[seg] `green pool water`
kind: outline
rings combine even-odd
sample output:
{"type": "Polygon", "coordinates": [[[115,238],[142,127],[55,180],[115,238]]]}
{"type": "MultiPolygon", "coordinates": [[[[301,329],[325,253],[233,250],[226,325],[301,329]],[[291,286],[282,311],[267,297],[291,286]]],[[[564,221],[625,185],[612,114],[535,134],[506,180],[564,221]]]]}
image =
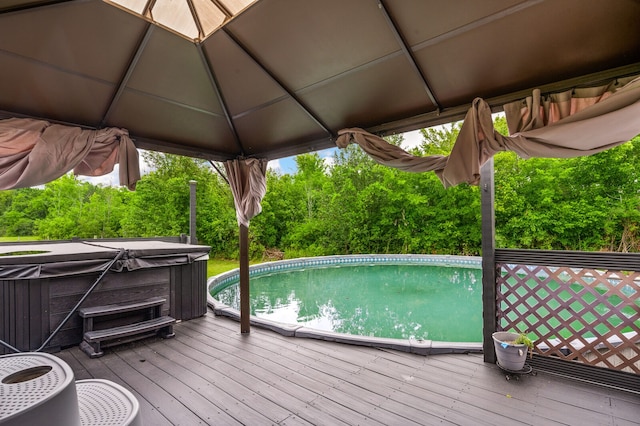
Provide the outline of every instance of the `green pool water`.
{"type": "MultiPolygon", "coordinates": [[[[410,338],[457,342],[482,342],[482,273],[481,269],[449,266],[386,264],[359,264],[308,268],[278,271],[251,277],[251,315],[275,321],[306,326],[312,328],[356,335],[406,339],[410,338]]],[[[237,281],[212,294],[219,301],[239,310],[239,287],[237,281]]]]}

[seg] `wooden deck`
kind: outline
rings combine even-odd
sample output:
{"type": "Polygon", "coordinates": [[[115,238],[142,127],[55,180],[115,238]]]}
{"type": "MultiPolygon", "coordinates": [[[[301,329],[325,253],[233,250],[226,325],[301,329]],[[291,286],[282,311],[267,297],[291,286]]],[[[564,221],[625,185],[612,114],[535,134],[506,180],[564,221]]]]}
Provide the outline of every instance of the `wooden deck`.
{"type": "Polygon", "coordinates": [[[603,388],[542,373],[508,381],[496,366],[482,362],[482,355],[436,355],[428,357],[400,352],[307,339],[285,337],[270,331],[254,327],[249,335],[240,335],[238,322],[208,313],[203,317],[175,325],[176,337],[168,340],[152,339],[105,350],[105,356],[92,360],[77,348],[71,348],[56,354],[71,364],[77,379],[98,378],[113,380],[131,390],[139,399],[145,425],[243,424],[248,425],[291,424],[306,425],[412,425],[450,424],[469,425],[539,425],[560,424],[583,425],[625,425],[640,424],[640,395],[603,388]]]}

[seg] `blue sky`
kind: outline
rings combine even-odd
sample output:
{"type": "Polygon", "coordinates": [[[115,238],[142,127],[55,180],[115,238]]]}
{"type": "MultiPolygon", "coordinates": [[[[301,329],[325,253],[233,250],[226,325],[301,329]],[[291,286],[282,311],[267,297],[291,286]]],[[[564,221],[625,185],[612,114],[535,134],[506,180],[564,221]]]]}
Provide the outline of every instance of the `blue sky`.
{"type": "MultiPolygon", "coordinates": [[[[296,167],[295,156],[270,161],[268,167],[271,169],[277,170],[282,174],[294,174],[297,169],[296,167]]],[[[101,184],[108,186],[117,186],[119,181],[118,174],[118,165],[116,165],[113,172],[104,176],[94,177],[79,176],[81,180],[87,181],[95,185],[101,184]]],[[[422,141],[422,137],[418,130],[410,132],[404,133],[404,140],[402,147],[406,149],[419,145],[422,141]]],[[[330,163],[334,153],[339,148],[333,148],[317,151],[321,158],[325,159],[325,162],[330,163]]],[[[140,163],[141,171],[143,175],[149,171],[149,167],[144,163],[142,157],[140,157],[141,165],[140,163]]]]}
{"type": "MultiPolygon", "coordinates": [[[[268,167],[271,169],[277,170],[283,174],[294,174],[296,171],[296,167],[295,156],[270,161],[268,167]]],[[[404,133],[404,141],[402,146],[405,150],[416,146],[420,144],[422,140],[422,137],[418,130],[404,133]]],[[[339,148],[333,148],[317,151],[321,158],[325,159],[325,161],[330,163],[335,151],[339,148]]]]}

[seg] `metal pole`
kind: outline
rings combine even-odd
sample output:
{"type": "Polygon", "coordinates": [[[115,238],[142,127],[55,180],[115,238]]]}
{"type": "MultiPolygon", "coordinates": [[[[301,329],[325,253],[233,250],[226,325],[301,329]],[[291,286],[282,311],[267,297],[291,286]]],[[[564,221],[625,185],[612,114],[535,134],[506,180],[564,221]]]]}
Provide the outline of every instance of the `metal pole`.
{"type": "Polygon", "coordinates": [[[493,344],[492,334],[496,331],[497,322],[496,287],[495,244],[495,201],[494,178],[494,166],[493,157],[485,163],[481,169],[481,179],[480,183],[481,201],[482,223],[482,275],[483,291],[482,295],[483,303],[483,345],[484,361],[490,363],[496,363],[495,351],[493,344]]]}
{"type": "Polygon", "coordinates": [[[125,250],[120,248],[114,259],[112,259],[89,289],[86,292],[71,310],[58,326],[52,333],[38,349],[32,350],[35,352],[39,352],[45,348],[47,344],[51,341],[67,322],[71,318],[86,299],[87,299],[109,271],[112,266],[125,254],[125,250]]]}
{"type": "Polygon", "coordinates": [[[249,272],[248,227],[244,225],[240,225],[239,231],[240,258],[240,263],[239,267],[240,277],[240,313],[241,333],[250,333],[250,293],[249,272]]]}
{"type": "Polygon", "coordinates": [[[190,215],[189,238],[189,244],[197,244],[196,227],[196,191],[197,181],[193,180],[189,180],[190,188],[190,215]]]}

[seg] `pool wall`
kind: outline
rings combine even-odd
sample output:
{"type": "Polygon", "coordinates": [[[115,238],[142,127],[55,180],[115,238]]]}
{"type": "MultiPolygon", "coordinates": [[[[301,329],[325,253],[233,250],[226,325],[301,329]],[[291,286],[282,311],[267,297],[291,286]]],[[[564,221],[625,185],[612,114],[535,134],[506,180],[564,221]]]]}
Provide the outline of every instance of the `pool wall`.
{"type": "MultiPolygon", "coordinates": [[[[342,343],[391,349],[425,355],[449,353],[482,353],[482,342],[447,342],[428,340],[380,338],[376,337],[354,335],[314,329],[295,324],[288,324],[251,316],[250,323],[255,326],[272,330],[282,335],[292,337],[311,338],[342,343]]],[[[271,262],[254,265],[249,268],[250,278],[263,274],[304,268],[323,267],[334,265],[377,264],[391,263],[398,264],[416,264],[436,266],[450,266],[481,269],[481,257],[438,255],[371,255],[362,255],[331,256],[295,259],[271,262]]],[[[215,315],[230,317],[236,320],[240,320],[240,312],[222,303],[210,294],[239,280],[239,269],[234,270],[209,278],[207,284],[207,303],[213,310],[215,315]]]]}

